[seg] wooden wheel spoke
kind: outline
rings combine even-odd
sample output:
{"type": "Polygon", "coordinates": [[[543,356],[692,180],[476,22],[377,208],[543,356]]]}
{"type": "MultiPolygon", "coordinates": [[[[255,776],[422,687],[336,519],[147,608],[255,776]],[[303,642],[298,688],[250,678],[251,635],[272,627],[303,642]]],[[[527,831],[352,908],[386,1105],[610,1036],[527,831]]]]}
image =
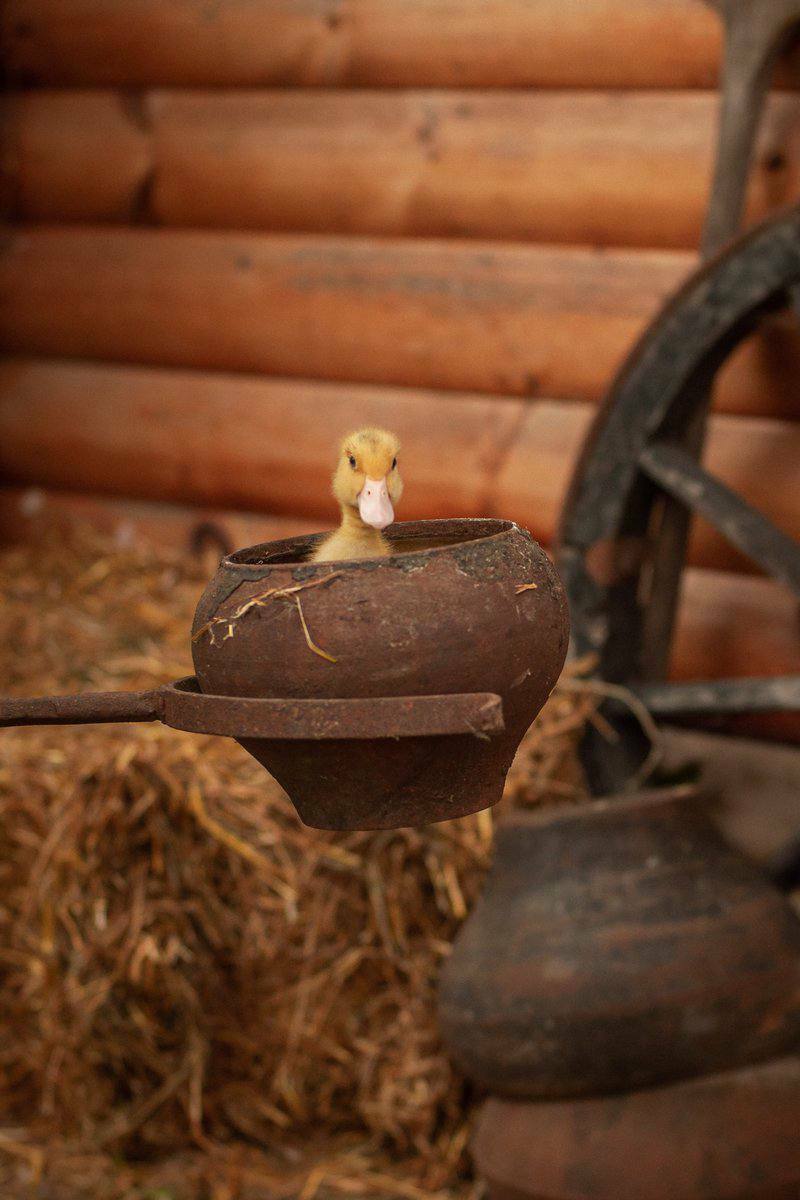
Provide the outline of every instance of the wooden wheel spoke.
{"type": "Polygon", "coordinates": [[[706,714],[710,715],[784,711],[800,711],[800,676],[784,676],[775,678],[727,679],[682,683],[648,683],[631,686],[631,690],[654,716],[663,717],[687,714],[706,714]]]}
{"type": "Polygon", "coordinates": [[[639,459],[642,470],[667,493],[704,517],[735,546],[774,578],[790,587],[796,594],[800,595],[800,545],[777,528],[757,510],[700,466],[691,455],[677,445],[654,441],[644,448],[639,459]]]}

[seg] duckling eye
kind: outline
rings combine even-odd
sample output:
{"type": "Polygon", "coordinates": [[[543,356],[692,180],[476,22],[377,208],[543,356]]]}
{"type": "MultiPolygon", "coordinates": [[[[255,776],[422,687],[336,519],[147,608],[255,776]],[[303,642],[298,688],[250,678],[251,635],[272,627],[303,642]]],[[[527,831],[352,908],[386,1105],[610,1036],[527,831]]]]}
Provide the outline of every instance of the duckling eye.
{"type": "Polygon", "coordinates": [[[356,460],[353,455],[349,455],[348,460],[351,468],[356,469],[356,460]]]}
{"type": "Polygon", "coordinates": [[[392,461],[392,470],[396,469],[397,465],[397,459],[395,456],[392,461]]]}

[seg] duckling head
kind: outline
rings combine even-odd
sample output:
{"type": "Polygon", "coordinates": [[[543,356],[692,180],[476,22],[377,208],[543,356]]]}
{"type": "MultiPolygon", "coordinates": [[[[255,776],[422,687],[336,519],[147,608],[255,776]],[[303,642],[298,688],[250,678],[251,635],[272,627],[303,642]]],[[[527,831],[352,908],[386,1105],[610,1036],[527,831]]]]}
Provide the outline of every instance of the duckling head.
{"type": "Polygon", "coordinates": [[[381,531],[394,521],[394,506],[402,495],[403,486],[398,466],[399,442],[395,435],[383,429],[367,427],[358,430],[343,439],[333,480],[333,493],[345,512],[355,509],[364,525],[381,531]]]}

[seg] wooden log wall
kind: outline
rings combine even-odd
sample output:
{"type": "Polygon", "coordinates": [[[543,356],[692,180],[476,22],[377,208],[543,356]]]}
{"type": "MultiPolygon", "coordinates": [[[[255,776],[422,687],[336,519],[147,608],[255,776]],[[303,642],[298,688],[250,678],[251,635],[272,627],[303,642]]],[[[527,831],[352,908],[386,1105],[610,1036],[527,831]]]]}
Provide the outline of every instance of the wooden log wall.
{"type": "MultiPolygon", "coordinates": [[[[517,519],[550,545],[566,485],[593,411],[634,338],[694,266],[714,150],[720,34],[717,16],[699,0],[409,0],[6,0],[0,19],[8,91],[3,113],[2,192],[9,219],[0,251],[0,334],[9,356],[0,370],[0,538],[85,518],[118,535],[183,541],[202,523],[241,543],[330,522],[330,449],[343,428],[370,419],[398,428],[405,446],[404,517],[503,514],[517,519]]],[[[798,537],[800,340],[791,320],[777,319],[729,363],[717,384],[708,465],[798,537]]],[[[680,677],[800,670],[796,607],[710,529],[697,523],[675,661],[680,677]]],[[[759,141],[746,209],[749,223],[800,196],[800,54],[782,62],[759,141]]]]}
{"type": "MultiPolygon", "coordinates": [[[[687,249],[697,246],[705,206],[714,144],[717,99],[712,92],[581,92],[430,90],[141,90],[133,97],[126,90],[45,90],[12,96],[7,106],[6,136],[16,215],[31,220],[140,222],[169,227],[335,232],[358,234],[500,239],[599,246],[687,249]]],[[[750,221],[800,195],[800,141],[785,134],[800,127],[800,96],[784,94],[773,96],[761,135],[749,198],[750,221]]]]}

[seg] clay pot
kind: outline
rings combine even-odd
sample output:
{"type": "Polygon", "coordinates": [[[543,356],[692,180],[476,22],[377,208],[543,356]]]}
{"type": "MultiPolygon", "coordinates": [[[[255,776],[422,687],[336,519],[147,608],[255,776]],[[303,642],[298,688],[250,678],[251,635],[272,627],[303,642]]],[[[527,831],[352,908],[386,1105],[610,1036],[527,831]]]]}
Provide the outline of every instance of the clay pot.
{"type": "Polygon", "coordinates": [[[241,739],[241,743],[288,791],[305,823],[324,828],[374,828],[441,820],[472,812],[496,802],[519,741],[554,686],[565,658],[568,633],[565,596],[549,559],[525,530],[502,520],[455,520],[398,524],[389,532],[398,551],[388,558],[316,564],[305,561],[319,538],[305,537],[254,547],[226,558],[200,600],[193,628],[195,668],[201,691],[221,696],[336,700],[492,693],[501,698],[504,729],[493,737],[467,730],[455,735],[365,739],[342,724],[342,738],[294,740],[241,739]],[[259,596],[264,598],[241,615],[243,606],[259,596]]]}
{"type": "Polygon", "coordinates": [[[490,1200],[795,1200],[800,1194],[800,1060],[788,1059],[623,1096],[544,1103],[490,1100],[481,1112],[471,1146],[478,1171],[488,1184],[490,1200]]]}
{"type": "Polygon", "coordinates": [[[785,899],[742,854],[728,845],[706,817],[702,797],[684,790],[597,801],[573,808],[514,814],[498,830],[494,863],[483,896],[462,929],[441,977],[440,1020],[446,1043],[465,1072],[497,1093],[528,1097],[559,1097],[622,1091],[751,1063],[788,1052],[800,1043],[800,922],[785,899]]]}

